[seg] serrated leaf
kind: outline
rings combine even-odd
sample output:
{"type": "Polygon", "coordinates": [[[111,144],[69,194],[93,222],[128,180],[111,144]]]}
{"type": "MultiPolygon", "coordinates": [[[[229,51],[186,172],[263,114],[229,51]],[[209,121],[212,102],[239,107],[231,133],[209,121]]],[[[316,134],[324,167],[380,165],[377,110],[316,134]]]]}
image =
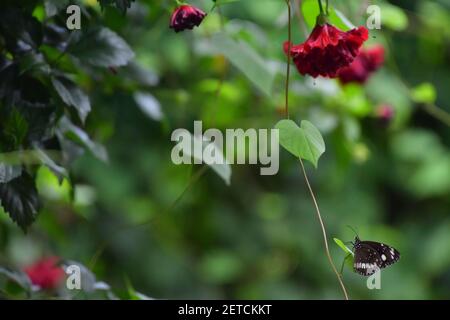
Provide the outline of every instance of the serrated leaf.
{"type": "Polygon", "coordinates": [[[87,116],[91,110],[91,106],[89,98],[78,86],[78,85],[69,79],[61,76],[58,76],[51,79],[53,86],[65,104],[74,107],[77,111],[79,116],[83,123],[85,122],[87,116]]]}
{"type": "Polygon", "coordinates": [[[273,84],[275,75],[267,66],[267,64],[261,56],[251,47],[243,41],[233,39],[224,33],[220,33],[213,36],[211,41],[212,43],[213,50],[220,54],[222,54],[237,68],[259,89],[268,96],[272,95],[273,84]]]}
{"type": "Polygon", "coordinates": [[[22,172],[22,170],[21,166],[17,166],[9,165],[2,163],[0,163],[0,183],[6,183],[20,176],[22,172]]]}
{"type": "Polygon", "coordinates": [[[6,183],[0,184],[0,203],[4,210],[6,212],[10,215],[11,219],[15,222],[25,231],[35,220],[40,208],[40,203],[37,190],[33,178],[24,172],[21,176],[6,183]]]}
{"type": "Polygon", "coordinates": [[[71,45],[69,50],[70,54],[78,59],[83,63],[87,63],[99,67],[117,67],[127,65],[134,57],[134,53],[124,39],[108,28],[100,28],[98,29],[92,29],[78,37],[78,41],[71,45]]]}
{"type": "Polygon", "coordinates": [[[317,168],[318,161],[320,157],[325,151],[325,144],[321,134],[315,126],[308,121],[304,120],[301,123],[301,127],[298,127],[294,121],[285,119],[280,121],[276,124],[275,128],[279,130],[279,141],[281,146],[295,156],[309,161],[317,168]]]}
{"type": "Polygon", "coordinates": [[[131,7],[131,3],[135,1],[136,0],[98,0],[102,8],[102,9],[107,5],[111,5],[115,4],[118,9],[123,13],[126,13],[127,9],[128,9],[131,7]]]}

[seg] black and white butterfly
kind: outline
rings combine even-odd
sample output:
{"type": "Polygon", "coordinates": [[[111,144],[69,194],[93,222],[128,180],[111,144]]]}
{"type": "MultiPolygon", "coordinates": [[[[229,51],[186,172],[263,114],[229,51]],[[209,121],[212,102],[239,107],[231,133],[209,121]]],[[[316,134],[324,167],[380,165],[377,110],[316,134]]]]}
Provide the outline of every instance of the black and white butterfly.
{"type": "Polygon", "coordinates": [[[357,235],[353,244],[354,254],[354,271],[364,276],[369,276],[373,274],[379,270],[397,262],[400,258],[400,253],[394,248],[382,243],[370,241],[361,241],[357,235]]]}

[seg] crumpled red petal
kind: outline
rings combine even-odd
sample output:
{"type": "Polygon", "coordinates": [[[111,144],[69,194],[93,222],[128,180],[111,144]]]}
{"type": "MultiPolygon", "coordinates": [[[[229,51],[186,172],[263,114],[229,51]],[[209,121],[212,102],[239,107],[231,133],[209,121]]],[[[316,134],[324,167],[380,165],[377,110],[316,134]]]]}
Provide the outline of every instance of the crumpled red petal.
{"type": "MultiPolygon", "coordinates": [[[[368,38],[368,30],[363,26],[344,32],[327,23],[323,25],[317,25],[307,40],[302,44],[291,46],[290,54],[299,72],[303,75],[309,75],[315,78],[321,76],[333,78],[336,77],[337,71],[342,68],[350,65],[358,54],[361,46],[368,38]]],[[[285,42],[283,46],[286,53],[290,44],[285,42]]]]}

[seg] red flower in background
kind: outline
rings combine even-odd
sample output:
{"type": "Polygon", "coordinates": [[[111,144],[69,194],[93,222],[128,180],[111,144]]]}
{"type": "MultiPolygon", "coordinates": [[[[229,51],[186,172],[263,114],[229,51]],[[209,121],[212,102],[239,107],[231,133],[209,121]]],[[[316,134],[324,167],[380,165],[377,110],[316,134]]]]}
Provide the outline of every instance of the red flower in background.
{"type": "Polygon", "coordinates": [[[57,265],[59,258],[55,257],[49,257],[38,261],[35,263],[25,268],[24,272],[25,271],[30,279],[33,285],[39,286],[42,289],[54,289],[58,287],[65,276],[63,268],[57,265]]]}
{"type": "MultiPolygon", "coordinates": [[[[303,75],[308,74],[315,78],[319,76],[334,78],[338,70],[343,67],[350,65],[358,54],[361,46],[368,38],[368,30],[363,26],[344,32],[325,22],[323,25],[317,24],[308,39],[302,44],[291,46],[290,54],[299,72],[303,75]]],[[[285,41],[284,48],[287,55],[288,53],[289,43],[285,41]]]]}
{"type": "Polygon", "coordinates": [[[381,105],[380,105],[376,108],[375,113],[376,117],[381,120],[381,122],[388,125],[393,118],[395,114],[394,110],[392,106],[388,104],[383,104],[381,105]]]}
{"type": "Polygon", "coordinates": [[[206,15],[206,13],[199,9],[193,6],[187,5],[182,5],[173,12],[170,23],[170,28],[174,29],[176,33],[177,32],[183,31],[187,29],[193,30],[194,26],[199,26],[202,21],[206,15]]]}
{"type": "Polygon", "coordinates": [[[351,65],[343,68],[338,71],[338,77],[343,84],[354,82],[361,83],[361,84],[365,83],[372,73],[379,69],[384,62],[385,52],[383,46],[377,45],[367,49],[362,49],[351,65]]]}

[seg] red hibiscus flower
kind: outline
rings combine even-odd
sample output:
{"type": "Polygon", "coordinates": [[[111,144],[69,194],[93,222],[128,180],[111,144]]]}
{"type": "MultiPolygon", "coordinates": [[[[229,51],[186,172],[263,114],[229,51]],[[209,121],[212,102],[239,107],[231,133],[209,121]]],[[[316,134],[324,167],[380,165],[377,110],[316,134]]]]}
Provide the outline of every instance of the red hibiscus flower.
{"type": "Polygon", "coordinates": [[[187,29],[193,30],[194,26],[199,26],[202,21],[206,15],[206,13],[199,9],[193,6],[187,5],[182,5],[173,12],[170,23],[170,28],[174,29],[176,33],[177,32],[183,31],[187,29]]]}
{"type": "Polygon", "coordinates": [[[47,289],[49,290],[57,288],[61,283],[65,275],[64,269],[57,265],[59,258],[55,257],[49,257],[38,261],[35,263],[25,268],[24,272],[25,271],[30,279],[33,285],[39,286],[42,289],[47,289]]]}
{"type": "Polygon", "coordinates": [[[343,84],[354,82],[361,83],[361,84],[365,83],[372,73],[379,69],[384,62],[384,49],[382,45],[377,45],[367,49],[362,49],[351,65],[343,68],[338,71],[338,77],[343,84]]]}
{"type": "Polygon", "coordinates": [[[327,23],[322,24],[318,23],[307,40],[303,43],[298,45],[293,45],[285,41],[284,48],[286,55],[290,45],[290,54],[299,72],[303,75],[308,74],[315,78],[319,76],[334,78],[338,70],[343,67],[350,65],[358,54],[361,46],[368,38],[368,30],[363,26],[344,32],[327,23]]]}

